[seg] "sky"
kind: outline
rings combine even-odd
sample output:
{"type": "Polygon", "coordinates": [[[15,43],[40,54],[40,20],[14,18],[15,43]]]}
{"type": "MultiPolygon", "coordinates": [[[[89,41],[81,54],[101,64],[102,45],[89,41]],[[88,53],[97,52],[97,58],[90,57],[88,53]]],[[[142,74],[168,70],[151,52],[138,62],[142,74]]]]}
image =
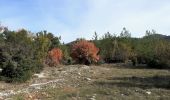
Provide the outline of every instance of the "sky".
{"type": "Polygon", "coordinates": [[[131,32],[132,37],[141,37],[145,35],[145,31],[154,29],[161,34],[170,35],[170,0],[0,0],[0,21],[2,25],[7,26],[12,30],[17,30],[23,28],[28,30],[32,32],[38,32],[44,30],[48,30],[46,31],[51,32],[57,36],[61,36],[63,42],[68,42],[72,41],[77,38],[81,38],[92,39],[95,31],[101,36],[108,31],[113,34],[120,34],[124,26],[131,32]]]}

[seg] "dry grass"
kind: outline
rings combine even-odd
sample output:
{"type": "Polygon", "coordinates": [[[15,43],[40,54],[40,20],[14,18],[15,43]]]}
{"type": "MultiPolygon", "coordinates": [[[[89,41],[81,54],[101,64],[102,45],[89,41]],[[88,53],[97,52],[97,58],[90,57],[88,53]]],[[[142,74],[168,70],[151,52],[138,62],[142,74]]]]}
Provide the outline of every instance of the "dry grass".
{"type": "MultiPolygon", "coordinates": [[[[61,69],[61,73],[57,73],[58,68],[51,68],[45,71],[49,74],[51,73],[53,75],[49,75],[48,79],[53,78],[51,79],[57,78],[63,76],[62,78],[65,80],[61,87],[54,87],[51,85],[49,85],[39,90],[35,94],[35,91],[29,94],[35,99],[36,98],[43,100],[170,100],[170,72],[167,70],[150,69],[142,67],[135,67],[117,66],[112,64],[106,65],[96,66],[92,66],[85,70],[83,70],[83,67],[71,66],[66,66],[61,69]],[[62,71],[64,71],[67,73],[62,74],[62,71]],[[89,80],[85,79],[87,78],[91,79],[89,80]],[[63,74],[60,76],[58,75],[63,74]]],[[[17,100],[29,100],[27,99],[34,100],[29,98],[28,94],[22,94],[17,95],[14,95],[13,98],[17,100]]]]}

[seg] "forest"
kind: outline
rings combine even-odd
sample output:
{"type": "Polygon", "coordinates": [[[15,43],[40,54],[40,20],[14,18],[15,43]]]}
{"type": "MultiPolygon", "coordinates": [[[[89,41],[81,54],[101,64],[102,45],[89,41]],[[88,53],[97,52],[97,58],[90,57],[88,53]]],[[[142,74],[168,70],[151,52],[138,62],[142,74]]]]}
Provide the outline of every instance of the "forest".
{"type": "Polygon", "coordinates": [[[63,37],[53,35],[55,34],[46,31],[42,31],[35,33],[33,33],[24,29],[19,30],[15,31],[12,31],[5,27],[0,27],[0,66],[1,70],[0,75],[0,80],[7,82],[24,82],[30,79],[34,73],[40,73],[44,67],[56,67],[59,65],[72,65],[77,64],[94,65],[98,65],[108,63],[120,63],[131,64],[131,66],[136,66],[143,65],[149,68],[160,69],[170,69],[170,36],[163,35],[158,33],[154,30],[147,30],[144,37],[139,38],[131,37],[131,33],[125,28],[118,34],[113,34],[109,32],[105,33],[102,37],[98,37],[97,31],[95,32],[91,40],[87,40],[83,38],[79,38],[69,43],[61,43],[61,38],[63,37]]]}

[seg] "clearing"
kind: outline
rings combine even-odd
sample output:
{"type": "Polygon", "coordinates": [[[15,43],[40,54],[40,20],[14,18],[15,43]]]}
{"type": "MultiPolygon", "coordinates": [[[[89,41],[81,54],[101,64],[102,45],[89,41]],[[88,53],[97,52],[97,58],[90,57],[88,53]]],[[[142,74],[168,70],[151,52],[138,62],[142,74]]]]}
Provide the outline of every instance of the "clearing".
{"type": "Polygon", "coordinates": [[[39,74],[35,74],[33,78],[29,81],[25,83],[19,84],[12,84],[0,82],[0,100],[8,99],[9,100],[170,100],[170,71],[168,70],[150,69],[142,67],[129,67],[122,64],[102,64],[104,65],[97,66],[75,65],[71,65],[55,67],[48,67],[44,68],[43,72],[39,74]]]}

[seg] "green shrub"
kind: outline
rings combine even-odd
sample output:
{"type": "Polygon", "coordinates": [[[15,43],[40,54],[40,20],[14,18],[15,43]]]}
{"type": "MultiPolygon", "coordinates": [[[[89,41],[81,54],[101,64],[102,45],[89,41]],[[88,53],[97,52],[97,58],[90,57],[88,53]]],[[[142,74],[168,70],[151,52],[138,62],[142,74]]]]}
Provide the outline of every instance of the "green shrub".
{"type": "Polygon", "coordinates": [[[165,61],[158,60],[156,59],[151,59],[153,60],[149,60],[147,64],[149,68],[150,67],[153,68],[164,69],[169,68],[169,64],[165,61]]]}
{"type": "Polygon", "coordinates": [[[31,78],[31,74],[32,76],[30,68],[28,66],[30,65],[18,64],[20,66],[15,66],[17,65],[13,62],[8,62],[6,67],[4,68],[3,69],[1,73],[1,76],[3,76],[3,80],[7,82],[24,82],[31,78]]]}

